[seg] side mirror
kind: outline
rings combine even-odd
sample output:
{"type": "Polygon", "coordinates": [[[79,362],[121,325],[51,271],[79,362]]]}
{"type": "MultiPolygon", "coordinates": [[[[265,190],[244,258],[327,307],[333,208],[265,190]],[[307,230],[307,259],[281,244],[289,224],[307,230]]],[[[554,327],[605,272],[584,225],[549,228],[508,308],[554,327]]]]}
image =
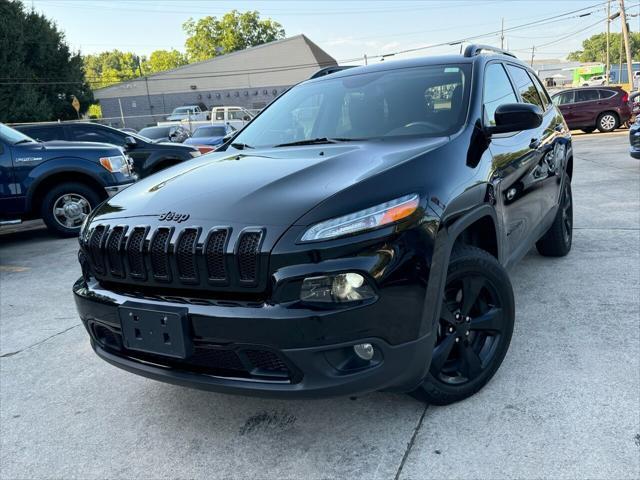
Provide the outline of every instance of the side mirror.
{"type": "Polygon", "coordinates": [[[134,148],[137,144],[136,140],[132,137],[130,136],[126,136],[124,139],[124,144],[126,148],[134,148]]]}
{"type": "Polygon", "coordinates": [[[539,106],[526,103],[501,104],[495,111],[495,125],[488,127],[488,133],[505,133],[533,129],[541,125],[543,117],[543,111],[539,106]]]}

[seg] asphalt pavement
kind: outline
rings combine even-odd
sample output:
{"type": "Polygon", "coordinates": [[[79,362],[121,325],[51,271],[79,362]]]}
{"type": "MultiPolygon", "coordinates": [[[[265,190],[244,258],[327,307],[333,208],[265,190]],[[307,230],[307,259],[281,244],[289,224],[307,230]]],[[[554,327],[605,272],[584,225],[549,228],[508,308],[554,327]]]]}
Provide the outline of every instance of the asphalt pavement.
{"type": "Polygon", "coordinates": [[[0,479],[81,478],[155,478],[382,478],[522,479],[545,478],[640,479],[640,161],[629,158],[627,131],[612,133],[574,136],[574,241],[571,253],[562,259],[543,258],[533,250],[510,272],[515,290],[517,319],[511,347],[499,372],[483,390],[466,401],[447,407],[426,406],[406,395],[378,393],[349,398],[285,401],[215,394],[163,384],[130,374],[104,363],[94,355],[74,307],[70,286],[81,273],[76,259],[77,239],[55,239],[36,221],[25,226],[0,229],[0,479]]]}

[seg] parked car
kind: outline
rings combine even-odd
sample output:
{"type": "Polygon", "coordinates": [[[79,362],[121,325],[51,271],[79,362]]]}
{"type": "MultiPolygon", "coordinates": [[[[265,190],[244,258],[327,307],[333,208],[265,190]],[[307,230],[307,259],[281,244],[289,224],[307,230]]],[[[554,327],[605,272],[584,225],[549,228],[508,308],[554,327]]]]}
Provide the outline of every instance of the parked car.
{"type": "Polygon", "coordinates": [[[604,75],[596,75],[583,82],[582,85],[583,87],[596,86],[600,86],[605,85],[606,81],[606,76],[604,75]]]}
{"type": "Polygon", "coordinates": [[[184,142],[186,144],[198,146],[198,145],[211,146],[218,146],[224,143],[224,139],[232,130],[232,128],[224,125],[211,125],[207,126],[201,126],[196,129],[191,137],[187,138],[184,142]]]}
{"type": "Polygon", "coordinates": [[[637,116],[635,122],[631,125],[629,133],[630,149],[630,153],[631,157],[636,159],[640,159],[640,116],[637,116]]]}
{"type": "Polygon", "coordinates": [[[209,113],[204,105],[188,105],[186,106],[178,107],[174,109],[172,113],[165,119],[168,121],[175,121],[190,120],[194,121],[203,120],[209,120],[211,117],[209,113]]]}
{"type": "Polygon", "coordinates": [[[507,269],[535,245],[542,256],[564,256],[572,244],[572,145],[569,129],[533,71],[510,54],[471,44],[462,55],[401,60],[353,68],[299,83],[281,96],[217,151],[144,180],[116,196],[93,213],[82,231],[79,256],[83,274],[73,287],[78,310],[97,355],[120,368],[161,381],[222,392],[305,397],[352,394],[383,389],[410,392],[433,403],[446,404],[468,397],[485,385],[498,369],[508,349],[514,325],[514,298],[507,269]],[[316,104],[309,130],[296,126],[297,111],[316,104]]]}
{"type": "Polygon", "coordinates": [[[77,235],[83,222],[95,207],[108,197],[133,184],[129,161],[120,148],[108,144],[76,142],[39,142],[20,132],[0,123],[0,224],[19,223],[23,220],[42,218],[49,229],[58,235],[65,236],[77,235]]]}
{"type": "Polygon", "coordinates": [[[155,143],[166,142],[182,143],[191,136],[189,130],[179,125],[164,125],[162,126],[152,126],[141,129],[138,133],[142,136],[154,141],[155,143]]]}
{"type": "Polygon", "coordinates": [[[608,86],[600,88],[578,88],[565,90],[553,96],[553,101],[560,109],[570,129],[580,129],[587,133],[593,132],[596,128],[602,132],[611,132],[629,120],[631,112],[628,93],[621,88],[608,86]]]}
{"type": "Polygon", "coordinates": [[[141,178],[173,165],[189,160],[200,155],[199,150],[191,146],[172,143],[157,143],[139,134],[127,133],[114,128],[94,123],[75,122],[67,123],[38,124],[30,125],[19,125],[14,128],[41,141],[57,140],[78,141],[88,141],[108,143],[122,147],[132,159],[135,173],[141,178]]]}

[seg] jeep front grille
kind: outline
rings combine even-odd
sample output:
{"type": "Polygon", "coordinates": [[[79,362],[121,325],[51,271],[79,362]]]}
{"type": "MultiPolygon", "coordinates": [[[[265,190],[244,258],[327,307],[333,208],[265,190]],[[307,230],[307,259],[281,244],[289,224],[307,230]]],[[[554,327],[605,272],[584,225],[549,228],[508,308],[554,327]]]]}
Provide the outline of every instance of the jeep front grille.
{"type": "Polygon", "coordinates": [[[146,226],[101,225],[92,228],[83,244],[93,275],[100,281],[125,283],[129,280],[134,280],[136,284],[163,287],[173,287],[209,289],[213,286],[231,290],[237,287],[242,291],[264,287],[265,282],[260,282],[265,266],[263,261],[266,257],[261,250],[265,231],[261,228],[245,229],[234,237],[230,227],[216,227],[206,231],[199,227],[180,228],[164,226],[153,229],[146,226]]]}

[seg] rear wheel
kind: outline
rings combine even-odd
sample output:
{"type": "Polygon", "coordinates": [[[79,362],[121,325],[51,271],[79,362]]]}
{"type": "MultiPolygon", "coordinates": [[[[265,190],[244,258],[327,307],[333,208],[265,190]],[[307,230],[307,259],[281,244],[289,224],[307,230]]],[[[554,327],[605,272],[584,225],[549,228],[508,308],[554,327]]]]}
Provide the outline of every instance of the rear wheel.
{"type": "Polygon", "coordinates": [[[571,249],[572,241],[572,228],[573,222],[572,199],[571,184],[566,180],[561,196],[559,208],[553,223],[543,237],[538,240],[536,247],[539,253],[544,256],[558,257],[567,255],[571,249]]]}
{"type": "Polygon", "coordinates": [[[597,120],[596,125],[599,131],[604,133],[613,131],[619,126],[619,122],[618,118],[616,114],[612,112],[605,112],[600,114],[597,120]]]}
{"type": "Polygon", "coordinates": [[[465,246],[454,250],[449,266],[439,322],[436,331],[437,336],[429,372],[422,385],[411,394],[432,404],[443,405],[459,401],[472,395],[483,387],[493,376],[503,361],[511,340],[515,316],[514,300],[511,283],[505,270],[492,255],[478,248],[465,246]]]}
{"type": "Polygon", "coordinates": [[[73,182],[58,185],[51,189],[45,196],[43,200],[41,214],[42,218],[50,230],[59,235],[65,237],[78,235],[82,223],[86,217],[101,201],[100,195],[95,190],[84,184],[73,182]]]}

